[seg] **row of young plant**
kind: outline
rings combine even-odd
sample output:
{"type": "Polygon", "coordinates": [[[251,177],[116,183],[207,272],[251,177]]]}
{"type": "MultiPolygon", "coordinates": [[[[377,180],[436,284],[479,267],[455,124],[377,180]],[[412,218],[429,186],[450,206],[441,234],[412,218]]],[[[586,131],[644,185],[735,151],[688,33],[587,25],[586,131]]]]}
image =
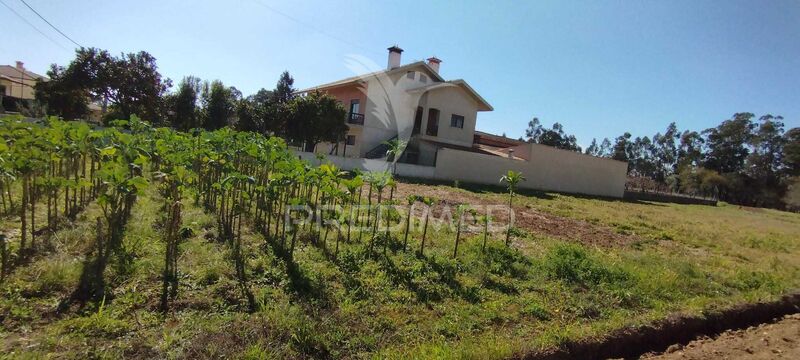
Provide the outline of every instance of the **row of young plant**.
{"type": "MultiPolygon", "coordinates": [[[[177,244],[180,240],[180,203],[188,196],[216,216],[219,239],[228,245],[231,251],[237,279],[251,306],[255,306],[247,282],[242,240],[243,222],[262,234],[276,251],[292,264],[299,235],[304,235],[327,253],[338,256],[341,242],[361,244],[369,256],[375,255],[375,245],[382,245],[384,254],[392,238],[389,233],[390,222],[403,219],[394,206],[401,203],[394,198],[396,183],[390,172],[347,173],[320,158],[317,167],[294,156],[280,138],[269,138],[256,134],[223,129],[211,132],[199,131],[184,133],[161,128],[138,132],[139,136],[150,140],[150,151],[154,170],[161,182],[167,216],[164,222],[167,243],[162,306],[167,307],[167,288],[173,296],[177,287],[177,244]],[[327,244],[332,234],[336,244],[327,244]]],[[[407,251],[412,207],[419,202],[425,207],[419,254],[424,254],[430,211],[437,200],[412,194],[405,199],[408,206],[401,250],[407,251]]],[[[484,228],[483,240],[485,249],[488,233],[489,215],[480,216],[465,204],[456,208],[456,233],[453,257],[457,257],[463,220],[468,213],[482,223],[484,228]]],[[[509,186],[510,194],[522,179],[521,174],[510,172],[501,179],[509,186]]]]}
{"type": "MultiPolygon", "coordinates": [[[[263,235],[292,264],[299,234],[303,233],[328,252],[328,239],[332,233],[336,240],[331,252],[336,256],[341,242],[363,244],[370,256],[374,255],[376,243],[386,251],[390,239],[389,222],[402,219],[397,209],[391,206],[401,203],[394,198],[396,183],[389,172],[348,174],[329,164],[314,166],[295,157],[281,139],[230,130],[180,132],[165,128],[154,128],[134,117],[129,121],[116,121],[113,128],[91,129],[86,124],[48,119],[41,124],[10,118],[0,119],[0,135],[4,140],[0,154],[4,212],[19,211],[21,222],[20,252],[27,248],[27,235],[31,234],[31,248],[35,237],[35,207],[38,202],[45,202],[48,210],[47,228],[51,229],[59,222],[59,216],[72,217],[90,201],[97,198],[104,215],[98,220],[96,245],[85,264],[80,284],[73,297],[83,300],[105,296],[103,273],[111,255],[121,250],[123,230],[137,195],[152,182],[156,183],[163,199],[165,258],[161,306],[166,310],[169,297],[176,296],[178,285],[178,245],[184,234],[181,217],[182,205],[188,198],[216,215],[219,239],[229,246],[243,293],[253,302],[247,284],[242,239],[242,228],[244,220],[263,235]],[[14,204],[14,197],[22,198],[20,206],[14,204]]],[[[426,208],[419,253],[424,253],[431,207],[435,199],[413,195],[405,199],[409,209],[406,217],[402,249],[407,251],[412,205],[422,203],[426,208]]],[[[457,230],[453,256],[457,257],[463,216],[474,211],[463,205],[457,208],[457,230]]],[[[488,228],[489,216],[478,217],[488,228]]],[[[515,178],[506,178],[513,189],[515,178]]]]}
{"type": "Polygon", "coordinates": [[[121,131],[116,127],[93,129],[84,123],[62,121],[52,118],[34,122],[18,117],[2,117],[0,123],[0,173],[3,193],[2,208],[4,216],[18,215],[20,224],[18,248],[16,254],[8,254],[10,234],[3,234],[3,278],[9,272],[11,255],[16,260],[22,260],[40,249],[49,249],[49,243],[36,244],[39,235],[47,239],[58,226],[73,220],[80,211],[92,201],[97,200],[103,215],[97,219],[96,244],[86,262],[80,285],[74,296],[83,299],[102,296],[102,273],[110,256],[121,247],[122,232],[138,193],[149,184],[143,172],[149,157],[140,144],[142,138],[129,131],[121,131]],[[46,206],[46,218],[43,222],[35,216],[39,206],[46,206]]]}

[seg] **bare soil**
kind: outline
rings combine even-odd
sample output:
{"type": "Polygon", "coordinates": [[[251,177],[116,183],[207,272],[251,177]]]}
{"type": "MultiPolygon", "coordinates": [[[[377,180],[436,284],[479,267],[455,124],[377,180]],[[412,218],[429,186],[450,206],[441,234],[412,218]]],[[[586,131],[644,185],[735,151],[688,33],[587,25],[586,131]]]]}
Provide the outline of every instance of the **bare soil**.
{"type": "Polygon", "coordinates": [[[560,348],[537,353],[532,353],[519,356],[524,359],[545,359],[550,360],[579,359],[638,358],[660,353],[668,358],[713,359],[736,358],[765,359],[782,358],[799,358],[797,341],[800,341],[800,292],[795,292],[778,300],[745,304],[703,315],[677,315],[644,326],[621,329],[610,333],[601,338],[567,342],[560,348]]]}
{"type": "Polygon", "coordinates": [[[715,338],[704,337],[691,342],[685,346],[678,344],[670,346],[665,353],[657,354],[647,354],[641,358],[648,359],[774,359],[778,358],[795,359],[800,359],[800,314],[792,314],[784,317],[777,322],[762,325],[741,330],[727,330],[715,338]]]}
{"type": "MultiPolygon", "coordinates": [[[[515,214],[515,226],[526,230],[532,233],[558,238],[564,240],[584,243],[588,245],[608,247],[625,245],[640,239],[635,236],[616,233],[612,228],[579,220],[562,217],[542,212],[522,206],[514,206],[515,214]]],[[[399,183],[394,195],[394,199],[404,199],[409,195],[415,195],[432,197],[447,205],[453,206],[459,204],[492,205],[505,205],[505,203],[495,203],[475,194],[439,186],[408,183],[399,183]]],[[[506,219],[498,218],[497,222],[504,223],[506,219]]],[[[434,215],[437,210],[433,209],[434,215]]]]}

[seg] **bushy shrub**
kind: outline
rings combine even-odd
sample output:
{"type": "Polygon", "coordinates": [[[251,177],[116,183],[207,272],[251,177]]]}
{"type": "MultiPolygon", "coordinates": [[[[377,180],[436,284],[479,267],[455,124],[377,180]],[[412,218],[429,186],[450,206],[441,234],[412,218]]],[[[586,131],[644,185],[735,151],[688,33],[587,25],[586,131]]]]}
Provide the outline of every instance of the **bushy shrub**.
{"type": "Polygon", "coordinates": [[[575,285],[583,285],[616,284],[627,282],[630,278],[629,274],[623,270],[607,264],[592,256],[581,246],[574,244],[560,244],[553,247],[544,259],[543,268],[548,277],[552,279],[557,279],[575,285]]]}

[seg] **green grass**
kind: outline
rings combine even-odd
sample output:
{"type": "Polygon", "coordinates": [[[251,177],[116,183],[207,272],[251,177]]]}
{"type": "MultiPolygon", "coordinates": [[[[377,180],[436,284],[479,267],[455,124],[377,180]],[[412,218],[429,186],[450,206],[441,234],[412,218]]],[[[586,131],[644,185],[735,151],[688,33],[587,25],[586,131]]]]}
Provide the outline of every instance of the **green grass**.
{"type": "MultiPolygon", "coordinates": [[[[800,281],[800,215],[770,210],[746,209],[724,204],[717,207],[613,201],[552,194],[545,196],[519,195],[514,205],[584,221],[637,237],[638,241],[623,246],[599,248],[545,236],[523,228],[516,232],[518,248],[504,248],[504,234],[493,235],[486,253],[481,253],[481,234],[463,234],[458,259],[451,259],[455,233],[429,228],[424,257],[396,250],[402,241],[402,233],[391,242],[385,258],[380,240],[376,246],[378,256],[369,256],[363,249],[369,237],[366,233],[361,243],[341,244],[337,259],[332,256],[335,234],[329,236],[326,252],[302,235],[295,256],[296,266],[291,267],[263,237],[247,225],[243,237],[249,288],[259,305],[255,313],[247,313],[247,303],[235,274],[231,251],[215,239],[215,219],[187,200],[182,217],[193,234],[181,243],[179,260],[180,290],[166,315],[158,311],[164,244],[158,227],[161,199],[151,190],[138,199],[125,233],[125,257],[116,260],[105,274],[113,295],[105,302],[55,315],[54,309],[76,286],[85,254],[93,238],[93,219],[100,214],[94,204],[82,213],[74,225],[60,229],[52,239],[57,250],[42,253],[14,271],[0,289],[0,357],[17,358],[59,357],[138,358],[502,358],[555,346],[569,340],[596,337],[621,327],[646,323],[676,312],[694,313],[741,303],[775,298],[798,288],[800,281]]],[[[504,203],[504,195],[488,190],[474,193],[487,202],[504,203]]],[[[418,250],[421,233],[412,231],[409,249],[418,250]]],[[[3,226],[14,227],[14,218],[4,218],[3,226]]],[[[448,191],[463,192],[468,190],[439,186],[448,191]]]]}

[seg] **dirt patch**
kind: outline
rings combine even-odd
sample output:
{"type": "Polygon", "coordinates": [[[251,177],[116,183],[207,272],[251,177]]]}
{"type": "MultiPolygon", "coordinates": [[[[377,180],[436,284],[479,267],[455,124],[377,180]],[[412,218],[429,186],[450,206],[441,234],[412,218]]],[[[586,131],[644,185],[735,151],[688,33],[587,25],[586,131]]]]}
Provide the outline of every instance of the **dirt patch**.
{"type": "Polygon", "coordinates": [[[529,209],[519,207],[515,207],[516,215],[516,226],[523,228],[527,230],[566,240],[584,243],[584,244],[608,247],[625,245],[639,240],[639,238],[631,235],[619,234],[610,228],[589,223],[584,221],[561,217],[548,214],[529,209]]]}
{"type": "MultiPolygon", "coordinates": [[[[516,226],[531,232],[570,241],[579,242],[584,244],[607,247],[624,245],[640,240],[637,236],[620,234],[608,227],[602,226],[579,220],[562,217],[519,206],[514,206],[516,217],[516,226]]],[[[402,200],[409,195],[416,195],[432,197],[442,201],[447,205],[466,204],[495,205],[506,205],[489,201],[475,194],[439,186],[404,183],[399,183],[394,195],[395,199],[402,200]]],[[[505,223],[506,219],[500,218],[495,220],[500,223],[505,223]]],[[[436,214],[436,208],[432,213],[436,214]]]]}
{"type": "MultiPolygon", "coordinates": [[[[568,342],[558,349],[521,355],[519,359],[596,359],[619,358],[636,358],[648,353],[668,351],[677,352],[678,344],[687,344],[701,337],[709,337],[770,322],[785,315],[800,313],[800,291],[775,301],[746,304],[720,311],[709,313],[704,316],[676,316],[645,326],[617,330],[602,338],[568,342]]],[[[711,358],[724,358],[724,354],[709,356],[711,358]]],[[[799,341],[796,334],[790,341],[799,341]]],[[[778,356],[774,354],[769,358],[774,358],[778,356]]],[[[759,340],[764,337],[763,332],[759,340]]]]}
{"type": "Polygon", "coordinates": [[[714,339],[706,337],[690,342],[685,346],[678,344],[670,346],[664,354],[648,354],[642,357],[648,359],[703,359],[722,358],[755,359],[791,358],[800,359],[800,314],[792,314],[784,317],[777,322],[739,330],[727,330],[714,339]]]}

